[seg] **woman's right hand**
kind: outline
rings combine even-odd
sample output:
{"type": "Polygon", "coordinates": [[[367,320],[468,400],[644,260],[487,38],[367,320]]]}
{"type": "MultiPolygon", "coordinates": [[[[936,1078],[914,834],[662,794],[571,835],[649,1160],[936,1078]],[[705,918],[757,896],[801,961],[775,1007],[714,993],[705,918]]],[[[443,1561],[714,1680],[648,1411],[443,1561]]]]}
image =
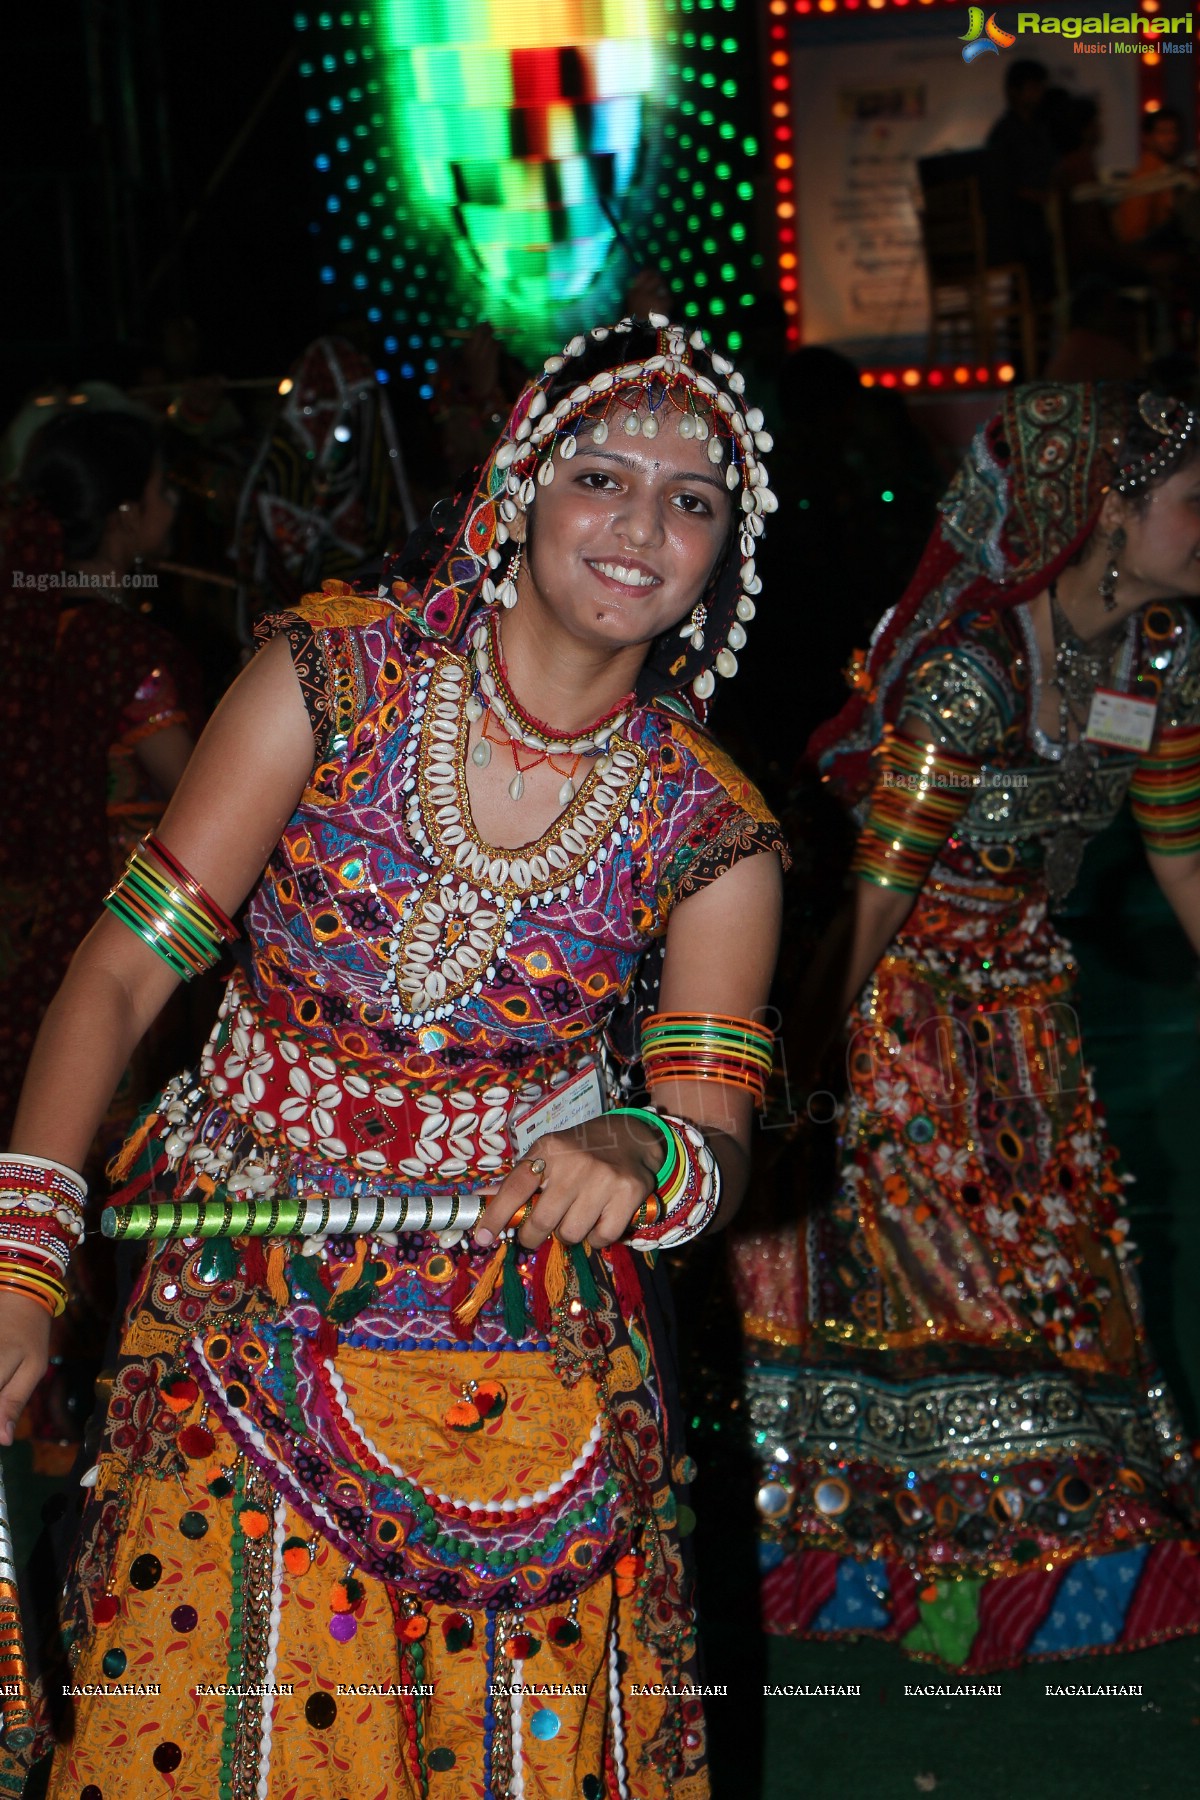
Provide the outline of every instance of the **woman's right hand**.
{"type": "Polygon", "coordinates": [[[16,1423],[36,1385],[48,1367],[51,1317],[36,1300],[17,1292],[0,1290],[0,1445],[12,1445],[16,1423]]]}

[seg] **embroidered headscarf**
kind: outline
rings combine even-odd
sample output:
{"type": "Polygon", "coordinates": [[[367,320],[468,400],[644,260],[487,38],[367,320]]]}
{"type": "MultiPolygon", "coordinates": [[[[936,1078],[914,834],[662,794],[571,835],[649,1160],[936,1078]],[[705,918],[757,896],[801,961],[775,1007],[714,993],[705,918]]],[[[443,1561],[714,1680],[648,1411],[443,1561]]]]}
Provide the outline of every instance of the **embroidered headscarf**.
{"type": "Polygon", "coordinates": [[[754,554],[767,514],[777,509],[760,455],[772,447],[759,409],[746,406],[743,379],[728,360],[710,348],[704,336],[653,314],[647,321],[629,318],[575,337],[525,388],[484,467],[385,570],[383,592],[397,601],[421,635],[455,641],[476,606],[514,603],[516,590],[506,576],[517,548],[510,526],[584,441],[604,442],[611,428],[654,437],[663,419],[676,412],[681,435],[705,442],[713,465],[722,469],[735,507],[729,538],[701,597],[703,624],[667,632],[654,643],[641,670],[637,691],[639,702],[674,692],[703,720],[719,676],[732,678],[761,587],[754,554]]]}
{"type": "Polygon", "coordinates": [[[999,413],[981,428],[939,508],[940,517],[905,595],[881,620],[867,652],[855,657],[848,677],[855,692],[841,712],[812,735],[806,757],[849,803],[859,799],[871,784],[871,754],[899,713],[909,668],[953,618],[985,606],[1007,609],[1034,597],[1080,552],[1095,528],[1103,501],[1110,490],[1132,495],[1174,467],[1196,443],[1195,415],[1185,404],[1122,382],[1077,384],[1031,383],[1010,390],[999,413]]]}

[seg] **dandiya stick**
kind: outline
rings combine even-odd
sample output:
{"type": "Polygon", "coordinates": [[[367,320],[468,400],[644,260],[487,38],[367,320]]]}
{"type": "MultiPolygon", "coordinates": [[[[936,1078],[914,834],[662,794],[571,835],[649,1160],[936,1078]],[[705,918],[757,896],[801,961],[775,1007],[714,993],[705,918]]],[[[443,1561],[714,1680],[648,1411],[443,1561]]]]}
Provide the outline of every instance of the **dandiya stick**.
{"type": "Polygon", "coordinates": [[[105,1209],[100,1220],[103,1236],[119,1240],[160,1240],[181,1237],[284,1237],[321,1235],[370,1235],[381,1232],[468,1230],[476,1224],[491,1194],[474,1191],[402,1196],[203,1197],[172,1202],[140,1201],[105,1209]]]}
{"type": "Polygon", "coordinates": [[[0,1468],[0,1726],[6,1747],[14,1751],[26,1748],[33,1740],[34,1734],[29,1705],[29,1684],[22,1632],[15,1560],[3,1474],[0,1468]]]}

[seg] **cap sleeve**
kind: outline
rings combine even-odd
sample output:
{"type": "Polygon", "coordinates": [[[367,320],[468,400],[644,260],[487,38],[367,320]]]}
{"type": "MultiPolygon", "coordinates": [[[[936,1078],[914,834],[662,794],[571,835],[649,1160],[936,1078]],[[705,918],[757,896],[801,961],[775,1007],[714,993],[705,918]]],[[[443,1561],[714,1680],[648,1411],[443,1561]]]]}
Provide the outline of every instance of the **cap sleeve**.
{"type": "Polygon", "coordinates": [[[318,762],[338,753],[339,739],[346,737],[369,706],[375,687],[375,665],[379,660],[379,647],[369,642],[369,628],[394,619],[396,610],[390,601],[360,594],[346,584],[328,580],[320,593],[305,596],[292,608],[263,616],[255,625],[256,648],[260,648],[277,636],[286,635],[312,730],[318,762]]]}
{"type": "Polygon", "coordinates": [[[665,929],[671,910],[682,900],[720,878],[745,857],[775,852],[788,867],[791,859],[782,829],[759,792],[732,760],[708,735],[686,720],[669,717],[659,753],[663,772],[678,788],[666,819],[667,831],[658,865],[654,902],[661,928],[665,929]]]}
{"type": "Polygon", "coordinates": [[[987,650],[963,642],[934,648],[915,662],[908,675],[899,715],[901,727],[913,735],[929,735],[934,743],[956,755],[984,763],[1000,750],[1013,719],[1015,696],[998,659],[987,650]],[[914,730],[918,721],[924,732],[914,730]]]}

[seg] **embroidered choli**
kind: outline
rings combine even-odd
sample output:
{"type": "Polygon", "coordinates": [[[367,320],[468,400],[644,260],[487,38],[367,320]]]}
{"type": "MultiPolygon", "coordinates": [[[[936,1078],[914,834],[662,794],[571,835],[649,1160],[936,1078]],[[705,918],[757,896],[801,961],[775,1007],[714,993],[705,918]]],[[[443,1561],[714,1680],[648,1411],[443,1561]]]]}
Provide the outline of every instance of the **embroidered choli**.
{"type": "Polygon", "coordinates": [[[1043,670],[1024,611],[970,613],[949,623],[939,644],[927,651],[909,673],[901,716],[904,723],[920,722],[943,748],[978,761],[982,781],[931,870],[930,885],[1024,888],[1041,874],[1050,838],[1067,823],[1091,839],[1115,819],[1138,768],[1152,767],[1170,731],[1200,722],[1200,633],[1189,611],[1157,602],[1129,621],[1128,692],[1158,702],[1154,745],[1143,755],[1106,745],[1094,746],[1094,766],[1081,801],[1067,819],[1058,791],[1060,750],[1035,724],[1038,696],[1053,672],[1043,670]]]}
{"type": "Polygon", "coordinates": [[[695,722],[660,703],[638,708],[612,743],[609,769],[591,772],[566,810],[537,842],[516,851],[485,847],[473,828],[463,774],[466,726],[461,704],[471,684],[467,644],[445,645],[414,635],[391,604],[341,591],[317,596],[266,623],[265,633],[286,631],[314,729],[318,761],[252,900],[247,920],[254,986],[276,1020],[323,1038],[344,1057],[385,1059],[411,1082],[494,1080],[594,1042],[614,1007],[629,990],[640,956],[665,932],[672,907],[748,855],[784,848],[778,828],[757,792],[695,722]]]}

